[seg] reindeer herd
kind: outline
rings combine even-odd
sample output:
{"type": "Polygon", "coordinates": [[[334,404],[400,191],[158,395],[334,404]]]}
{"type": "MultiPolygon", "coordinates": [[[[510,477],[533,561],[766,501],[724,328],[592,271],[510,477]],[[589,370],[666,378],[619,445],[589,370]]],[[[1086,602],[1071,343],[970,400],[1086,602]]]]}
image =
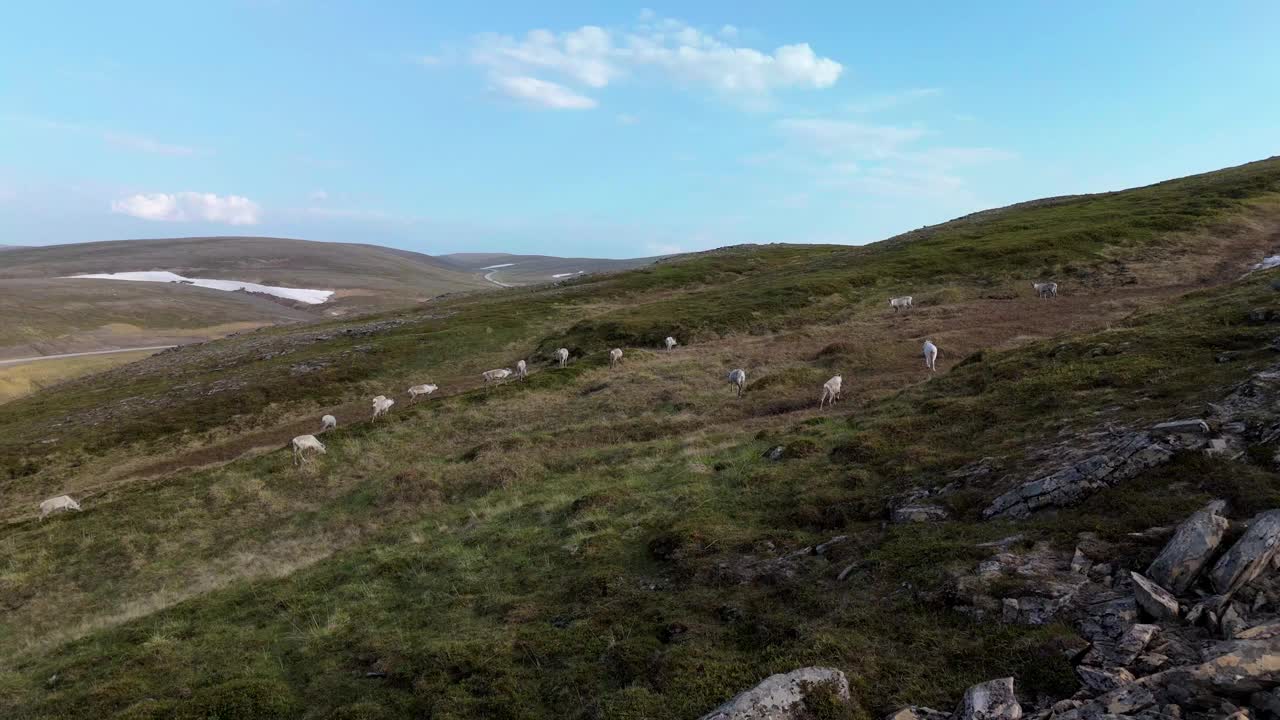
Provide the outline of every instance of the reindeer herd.
{"type": "MultiPolygon", "coordinates": [[[[301,466],[308,462],[308,454],[326,454],[326,447],[315,435],[306,434],[294,437],[291,443],[294,464],[301,466]]],[[[503,368],[484,371],[481,375],[484,387],[491,387],[514,376],[518,381],[528,377],[528,366],[525,358],[515,362],[515,369],[503,368]]],[[[82,511],[79,503],[67,494],[43,500],[39,505],[39,520],[56,511],[82,511]]],[[[841,399],[843,378],[836,374],[821,386],[818,409],[833,405],[841,399]]],[[[386,416],[395,403],[394,399],[379,395],[372,399],[372,422],[386,416]]],[[[927,370],[935,372],[939,348],[929,339],[925,339],[921,353],[927,370]]],[[[737,367],[727,374],[727,383],[734,387],[737,397],[741,398],[746,382],[746,370],[737,367]]],[[[1054,282],[1033,282],[1032,287],[1039,299],[1057,298],[1059,285],[1054,282]]],[[[412,404],[421,396],[429,397],[439,389],[436,384],[418,384],[407,389],[412,404]]],[[[914,308],[913,296],[900,296],[889,299],[889,307],[896,313],[914,308]]],[[[562,347],[552,352],[552,358],[559,368],[565,368],[570,358],[570,350],[562,347]]],[[[622,348],[613,348],[607,353],[610,368],[620,366],[624,354],[622,348]]],[[[320,434],[337,428],[337,418],[330,413],[321,418],[320,434]]],[[[663,346],[668,353],[680,344],[673,336],[663,339],[663,346]]]]}

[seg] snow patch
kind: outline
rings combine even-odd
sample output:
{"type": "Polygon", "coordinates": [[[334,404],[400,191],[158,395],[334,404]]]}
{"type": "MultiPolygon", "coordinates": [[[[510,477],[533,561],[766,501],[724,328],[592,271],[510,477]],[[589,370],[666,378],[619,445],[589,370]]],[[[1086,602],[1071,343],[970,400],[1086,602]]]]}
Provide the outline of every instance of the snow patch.
{"type": "Polygon", "coordinates": [[[1256,264],[1253,268],[1254,271],[1265,270],[1277,267],[1280,267],[1280,255],[1274,255],[1264,258],[1261,263],[1256,264]]]}
{"type": "Polygon", "coordinates": [[[584,271],[575,271],[568,273],[554,274],[550,277],[556,279],[574,276],[584,274],[584,271]]]}
{"type": "Polygon", "coordinates": [[[514,266],[516,263],[503,263],[505,264],[500,264],[483,267],[480,269],[485,270],[492,270],[497,269],[514,266]]]}
{"type": "Polygon", "coordinates": [[[102,279],[147,282],[161,282],[187,284],[216,290],[229,291],[244,290],[250,292],[261,293],[308,304],[321,304],[329,300],[335,291],[277,287],[238,281],[196,278],[187,278],[171,272],[163,271],[130,272],[74,275],[65,277],[72,279],[102,279]]]}

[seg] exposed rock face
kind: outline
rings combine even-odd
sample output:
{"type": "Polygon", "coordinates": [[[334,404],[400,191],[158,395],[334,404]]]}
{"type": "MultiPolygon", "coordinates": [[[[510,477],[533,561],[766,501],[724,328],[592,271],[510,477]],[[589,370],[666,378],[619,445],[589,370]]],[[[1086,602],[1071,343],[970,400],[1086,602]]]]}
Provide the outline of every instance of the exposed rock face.
{"type": "Polygon", "coordinates": [[[1071,505],[1100,490],[1136,476],[1147,469],[1167,462],[1180,447],[1173,442],[1160,440],[1148,432],[1130,431],[1075,460],[1068,460],[1066,465],[1053,470],[998,497],[983,512],[985,518],[1001,517],[1022,518],[1043,507],[1071,505]]]}
{"type": "Polygon", "coordinates": [[[1193,583],[1218,547],[1230,523],[1222,514],[1226,501],[1215,500],[1186,519],[1176,530],[1171,538],[1146,571],[1147,577],[1176,595],[1185,592],[1193,583]]]}
{"type": "Polygon", "coordinates": [[[804,699],[814,686],[827,685],[832,687],[837,697],[847,701],[849,697],[849,684],[844,673],[833,668],[809,667],[770,676],[753,688],[743,692],[704,716],[699,720],[791,720],[801,718],[804,712],[804,699]]]}
{"type": "Polygon", "coordinates": [[[1210,574],[1210,578],[1216,591],[1223,594],[1230,594],[1255,578],[1272,562],[1280,548],[1280,510],[1272,510],[1260,514],[1251,520],[1247,531],[1215,564],[1210,574]]]}
{"type": "Polygon", "coordinates": [[[1130,572],[1134,587],[1136,602],[1148,615],[1157,620],[1176,619],[1179,613],[1179,604],[1176,598],[1163,588],[1136,572],[1130,572]]]}
{"type": "Polygon", "coordinates": [[[1208,450],[1233,457],[1246,445],[1280,440],[1280,367],[1272,367],[1233,387],[1221,401],[1209,404],[1210,418],[1219,429],[1219,437],[1214,437],[1209,422],[1195,418],[1160,423],[1147,430],[1126,429],[1096,433],[1087,437],[1086,443],[1054,446],[1041,453],[1043,466],[1031,475],[1032,479],[996,498],[984,511],[984,517],[1023,518],[1044,507],[1071,505],[1098,491],[1139,475],[1149,468],[1165,463],[1181,450],[1208,450]]]}
{"type": "Polygon", "coordinates": [[[966,690],[964,697],[954,713],[955,720],[1018,720],[1023,717],[1022,709],[1014,693],[1014,678],[1008,677],[975,685],[966,690]]]}

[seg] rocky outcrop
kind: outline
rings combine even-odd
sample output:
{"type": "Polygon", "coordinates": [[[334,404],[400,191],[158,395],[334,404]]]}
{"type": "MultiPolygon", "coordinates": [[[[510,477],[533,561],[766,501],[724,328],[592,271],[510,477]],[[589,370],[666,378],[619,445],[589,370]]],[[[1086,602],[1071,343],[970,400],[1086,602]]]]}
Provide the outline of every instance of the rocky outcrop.
{"type": "Polygon", "coordinates": [[[1210,574],[1214,589],[1221,594],[1228,595],[1255,578],[1272,562],[1280,548],[1280,510],[1272,510],[1260,514],[1251,520],[1247,531],[1215,564],[1210,574]]]}
{"type": "Polygon", "coordinates": [[[1100,490],[1133,477],[1150,468],[1164,463],[1171,459],[1179,445],[1161,440],[1149,432],[1133,431],[1123,433],[1102,447],[1086,453],[1081,459],[1067,461],[1066,466],[1059,467],[996,498],[983,512],[985,518],[1005,517],[1023,518],[1044,507],[1071,505],[1100,490]]]}
{"type": "Polygon", "coordinates": [[[843,672],[832,668],[818,667],[810,667],[770,676],[754,687],[741,693],[703,717],[699,720],[798,720],[806,715],[805,700],[809,693],[819,686],[827,687],[837,698],[846,701],[850,698],[848,679],[843,672]]]}
{"type": "MultiPolygon", "coordinates": [[[[1213,557],[1230,523],[1223,515],[1225,504],[1215,500],[1177,526],[1129,534],[1148,543],[1171,534],[1152,572],[1179,590],[1175,591],[1145,574],[1114,568],[1123,558],[1112,557],[1110,562],[1092,562],[1116,547],[1089,533],[1081,533],[1073,555],[1041,542],[1027,549],[1025,539],[1015,536],[979,546],[994,554],[972,573],[955,580],[959,609],[981,616],[999,593],[1016,592],[1001,601],[1005,621],[1065,620],[1076,626],[1079,644],[1065,643],[1060,647],[1074,663],[1080,690],[1065,699],[1037,698],[1027,717],[1037,720],[1161,720],[1280,719],[1280,509],[1253,517],[1243,535],[1219,558],[1213,557]]],[[[948,715],[920,708],[906,708],[889,717],[893,720],[952,720],[1023,716],[1009,679],[972,686],[957,710],[948,715]]]]}
{"type": "Polygon", "coordinates": [[[967,689],[953,716],[955,720],[1019,720],[1023,715],[1022,709],[1015,695],[1013,677],[1007,677],[975,685],[967,689]]]}
{"type": "Polygon", "coordinates": [[[1040,452],[1040,468],[1032,473],[1030,479],[996,498],[983,512],[986,518],[1023,518],[1042,508],[1069,506],[1100,490],[1120,483],[1168,461],[1178,452],[1193,450],[1235,458],[1249,444],[1264,444],[1280,441],[1280,365],[1259,373],[1230,389],[1220,401],[1208,404],[1207,418],[1188,418],[1159,423],[1147,429],[1111,429],[1086,436],[1084,440],[1047,448],[1040,452]]]}
{"type": "Polygon", "coordinates": [[[1148,568],[1146,574],[1148,578],[1176,595],[1185,592],[1197,578],[1220,543],[1230,523],[1222,514],[1226,503],[1221,500],[1215,500],[1201,510],[1194,513],[1178,526],[1173,536],[1148,568]]]}

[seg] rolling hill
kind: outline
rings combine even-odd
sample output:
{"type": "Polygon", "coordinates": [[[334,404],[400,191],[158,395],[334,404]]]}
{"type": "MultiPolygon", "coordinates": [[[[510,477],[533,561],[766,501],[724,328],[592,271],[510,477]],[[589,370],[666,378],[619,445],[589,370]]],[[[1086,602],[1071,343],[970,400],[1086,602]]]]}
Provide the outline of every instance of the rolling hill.
{"type": "MultiPolygon", "coordinates": [[[[1280,269],[1249,270],[1280,247],[1280,158],[1149,186],[992,210],[863,247],[771,245],[727,248],[549,285],[443,298],[425,306],[267,329],[165,353],[0,405],[0,716],[18,718],[697,718],[771,674],[813,665],[837,669],[850,681],[849,701],[816,687],[803,709],[813,718],[879,718],[907,704],[953,708],[971,684],[1010,676],[1028,712],[1088,703],[1103,691],[1080,683],[1105,672],[1138,709],[1198,720],[1280,685],[1272,662],[1231,662],[1216,686],[1184,669],[1222,640],[1222,629],[1140,615],[1128,570],[1143,572],[1187,514],[1220,497],[1230,509],[1229,545],[1256,513],[1280,506],[1280,390],[1280,269]],[[1160,422],[1203,417],[1188,441],[1128,475],[1080,488],[1031,513],[1003,513],[1009,495],[1029,497],[1049,467],[1085,472],[1115,465],[1095,449],[1143,437],[1160,422]],[[1071,612],[1097,606],[1126,634],[1140,617],[1161,629],[1142,663],[1091,671],[1089,656],[1126,648],[1071,612]],[[319,431],[321,414],[336,414],[339,428],[320,436],[328,451],[296,466],[286,447],[293,436],[319,431]],[[529,358],[529,379],[485,388],[478,373],[529,358]],[[39,500],[68,492],[85,510],[37,521],[39,500]],[[844,401],[819,411],[817,389],[833,374],[844,377],[844,401]],[[369,422],[369,398],[382,393],[398,401],[388,419],[369,422]],[[941,347],[938,373],[925,371],[918,354],[925,337],[941,347]],[[1043,278],[1060,282],[1057,300],[1037,300],[1027,285],[1043,278]],[[441,385],[434,397],[410,403],[403,389],[426,381],[441,385]],[[741,399],[723,379],[733,367],[748,372],[741,399]],[[886,299],[913,294],[915,310],[894,314],[886,299]],[[1166,667],[1177,692],[1154,697],[1166,667]],[[550,358],[560,346],[574,357],[562,370],[550,358]],[[609,368],[606,352],[624,347],[622,366],[609,368]],[[673,352],[658,349],[668,333],[682,341],[673,352]],[[1069,583],[1080,604],[1055,592],[1069,583]]],[[[1280,614],[1275,585],[1245,590],[1233,611],[1256,634],[1280,614]]]]}
{"type": "Polygon", "coordinates": [[[521,255],[501,253],[456,253],[439,256],[440,260],[467,271],[487,276],[493,283],[516,286],[554,282],[583,275],[632,269],[652,264],[657,261],[658,257],[619,259],[568,258],[537,255],[521,255]]]}

